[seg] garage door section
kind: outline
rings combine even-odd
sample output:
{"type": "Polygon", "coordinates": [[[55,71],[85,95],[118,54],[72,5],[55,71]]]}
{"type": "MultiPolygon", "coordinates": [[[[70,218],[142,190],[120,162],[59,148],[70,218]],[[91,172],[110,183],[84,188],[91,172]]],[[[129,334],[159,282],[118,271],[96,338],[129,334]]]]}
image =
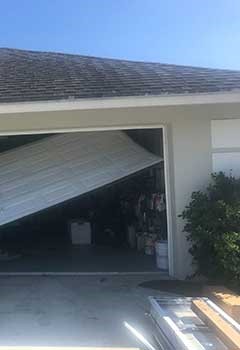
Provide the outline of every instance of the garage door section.
{"type": "Polygon", "coordinates": [[[238,177],[240,176],[240,140],[239,136],[240,124],[240,119],[226,119],[222,120],[213,120],[211,123],[212,147],[212,158],[213,172],[217,172],[221,171],[228,175],[232,175],[238,177]]]}
{"type": "Polygon", "coordinates": [[[49,137],[37,142],[0,154],[0,225],[10,222],[91,191],[158,163],[163,160],[149,152],[137,144],[122,131],[105,131],[103,132],[89,132],[64,134],[49,137]]]}

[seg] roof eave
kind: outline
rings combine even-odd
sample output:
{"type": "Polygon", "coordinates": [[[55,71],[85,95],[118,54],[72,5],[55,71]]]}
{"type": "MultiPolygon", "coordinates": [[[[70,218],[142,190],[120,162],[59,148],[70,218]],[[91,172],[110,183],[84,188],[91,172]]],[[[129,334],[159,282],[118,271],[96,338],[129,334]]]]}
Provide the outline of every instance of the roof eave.
{"type": "Polygon", "coordinates": [[[153,96],[132,96],[122,97],[100,98],[90,99],[92,98],[82,99],[60,100],[36,101],[24,102],[0,103],[0,114],[26,113],[39,112],[71,111],[76,110],[112,109],[141,107],[162,106],[171,106],[192,105],[211,104],[234,103],[240,103],[240,90],[236,90],[228,92],[202,93],[188,94],[173,94],[153,96]]]}

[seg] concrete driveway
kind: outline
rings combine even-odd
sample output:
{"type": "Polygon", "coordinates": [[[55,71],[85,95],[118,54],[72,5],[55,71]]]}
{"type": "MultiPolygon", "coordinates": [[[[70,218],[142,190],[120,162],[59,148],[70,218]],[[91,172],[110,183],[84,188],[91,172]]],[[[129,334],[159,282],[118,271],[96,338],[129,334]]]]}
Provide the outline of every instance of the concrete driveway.
{"type": "Polygon", "coordinates": [[[123,321],[127,321],[139,330],[148,335],[149,339],[154,332],[154,328],[148,315],[149,307],[147,296],[152,295],[161,295],[155,291],[138,287],[138,284],[144,281],[159,278],[155,275],[135,276],[45,276],[0,276],[0,346],[12,345],[25,346],[126,346],[140,346],[135,339],[123,326],[123,321]]]}

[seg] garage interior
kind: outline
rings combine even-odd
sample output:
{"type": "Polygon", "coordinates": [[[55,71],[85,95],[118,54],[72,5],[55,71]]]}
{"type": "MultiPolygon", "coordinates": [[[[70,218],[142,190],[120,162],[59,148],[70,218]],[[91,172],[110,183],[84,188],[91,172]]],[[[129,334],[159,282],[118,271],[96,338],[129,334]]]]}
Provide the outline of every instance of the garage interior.
{"type": "MultiPolygon", "coordinates": [[[[147,151],[149,155],[156,156],[155,162],[126,176],[117,174],[115,181],[106,180],[104,184],[97,182],[96,187],[82,193],[74,195],[68,199],[56,204],[50,202],[48,207],[18,218],[14,221],[14,215],[10,222],[1,224],[0,231],[0,273],[63,273],[138,272],[157,272],[162,270],[156,265],[155,241],[167,241],[167,220],[164,169],[163,130],[159,129],[141,129],[120,131],[124,136],[147,151]]],[[[0,160],[11,151],[18,150],[20,156],[25,146],[31,145],[48,140],[56,135],[19,135],[19,136],[0,137],[0,160]]],[[[86,134],[82,132],[67,135],[81,135],[86,134]]],[[[38,201],[37,196],[33,200],[38,201]]]]}

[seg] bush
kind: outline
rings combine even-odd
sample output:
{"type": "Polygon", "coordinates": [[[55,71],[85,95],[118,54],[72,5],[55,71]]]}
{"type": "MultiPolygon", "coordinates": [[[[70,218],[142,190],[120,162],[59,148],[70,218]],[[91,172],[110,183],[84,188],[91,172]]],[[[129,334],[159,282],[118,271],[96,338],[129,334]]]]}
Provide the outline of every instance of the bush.
{"type": "Polygon", "coordinates": [[[206,194],[200,191],[192,193],[190,204],[186,207],[181,216],[186,222],[184,229],[191,244],[190,252],[197,267],[197,272],[211,278],[217,279],[221,278],[240,282],[240,179],[237,179],[232,176],[228,177],[222,173],[212,174],[212,182],[207,189],[206,194]]]}

